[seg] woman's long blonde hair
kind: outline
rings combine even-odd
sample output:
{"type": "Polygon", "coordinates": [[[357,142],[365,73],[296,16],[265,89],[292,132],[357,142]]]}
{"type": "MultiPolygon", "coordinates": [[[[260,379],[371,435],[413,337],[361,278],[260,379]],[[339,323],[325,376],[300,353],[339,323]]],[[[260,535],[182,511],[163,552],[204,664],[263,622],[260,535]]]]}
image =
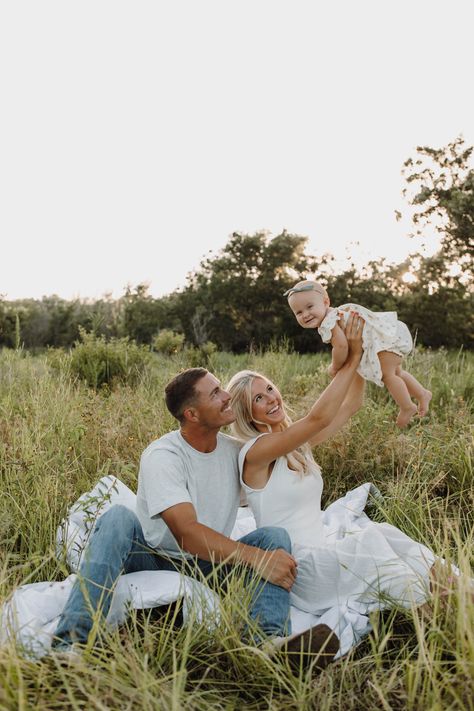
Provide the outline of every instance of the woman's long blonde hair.
{"type": "MultiPolygon", "coordinates": [[[[259,373],[251,370],[242,370],[235,374],[230,380],[226,387],[232,399],[232,408],[236,419],[231,426],[232,433],[240,442],[245,442],[261,434],[252,418],[252,383],[257,378],[268,379],[259,373]]],[[[289,468],[303,475],[309,474],[310,463],[314,462],[310,445],[306,443],[286,455],[289,468]]],[[[285,429],[293,423],[286,413],[285,406],[285,418],[280,426],[285,429]]],[[[269,424],[267,430],[272,431],[269,424]]]]}

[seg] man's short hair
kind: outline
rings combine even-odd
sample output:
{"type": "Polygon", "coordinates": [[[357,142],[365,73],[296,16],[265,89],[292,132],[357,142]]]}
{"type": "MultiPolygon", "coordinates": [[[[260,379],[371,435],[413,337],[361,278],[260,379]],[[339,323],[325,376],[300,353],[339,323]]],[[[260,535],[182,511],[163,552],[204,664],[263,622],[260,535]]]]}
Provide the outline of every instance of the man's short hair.
{"type": "Polygon", "coordinates": [[[183,422],[183,413],[186,407],[195,404],[197,396],[195,389],[195,384],[210,371],[201,367],[190,368],[178,374],[169,382],[165,388],[165,400],[168,411],[180,422],[183,422]]]}

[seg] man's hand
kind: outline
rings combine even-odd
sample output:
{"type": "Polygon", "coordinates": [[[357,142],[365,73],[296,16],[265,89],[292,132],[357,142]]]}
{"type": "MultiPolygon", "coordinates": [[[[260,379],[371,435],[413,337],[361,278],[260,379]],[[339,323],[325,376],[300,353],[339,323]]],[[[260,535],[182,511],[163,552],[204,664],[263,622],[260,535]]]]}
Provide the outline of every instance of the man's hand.
{"type": "Polygon", "coordinates": [[[296,561],[292,555],[282,549],[278,549],[271,551],[264,551],[259,549],[261,554],[258,563],[252,566],[265,580],[281,587],[289,592],[295,581],[297,572],[297,565],[296,561]]]}

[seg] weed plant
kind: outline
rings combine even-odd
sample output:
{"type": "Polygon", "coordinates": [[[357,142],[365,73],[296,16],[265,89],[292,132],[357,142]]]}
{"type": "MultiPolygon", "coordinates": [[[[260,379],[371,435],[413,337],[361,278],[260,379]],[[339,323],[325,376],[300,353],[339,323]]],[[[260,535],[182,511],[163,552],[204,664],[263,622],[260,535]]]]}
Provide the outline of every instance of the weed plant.
{"type": "MultiPolygon", "coordinates": [[[[374,502],[371,517],[394,524],[460,567],[464,577],[458,591],[445,600],[435,591],[430,611],[396,609],[373,616],[374,631],[360,646],[317,676],[292,674],[283,662],[271,662],[256,648],[242,641],[242,628],[250,623],[245,602],[248,589],[239,575],[234,575],[222,597],[220,626],[212,633],[206,624],[179,625],[180,605],[132,614],[124,627],[110,631],[86,649],[81,663],[67,669],[50,658],[32,663],[10,644],[0,647],[0,709],[278,709],[474,709],[474,607],[466,582],[472,574],[474,543],[474,480],[472,466],[472,420],[474,360],[471,353],[417,352],[407,367],[434,392],[431,415],[400,432],[395,425],[396,407],[384,389],[368,386],[363,408],[337,436],[314,451],[324,473],[324,506],[364,481],[374,481],[384,498],[374,502]]],[[[25,352],[3,350],[0,357],[0,602],[6,600],[19,583],[61,579],[69,573],[54,553],[55,530],[71,504],[105,473],[114,474],[136,491],[139,457],[146,444],[176,426],[164,405],[163,387],[176,372],[189,365],[185,351],[169,356],[153,353],[131,379],[117,378],[101,389],[98,378],[75,378],[64,352],[34,358],[25,352]]],[[[276,349],[239,355],[212,352],[202,356],[223,383],[241,368],[257,369],[276,381],[296,417],[302,415],[327,383],[328,355],[299,355],[276,349]]]]}
{"type": "Polygon", "coordinates": [[[73,376],[84,380],[88,385],[96,390],[101,387],[111,387],[117,383],[132,384],[136,383],[147,366],[150,359],[150,353],[148,347],[131,342],[127,337],[107,339],[104,335],[97,335],[79,327],[80,340],[75,343],[73,349],[67,353],[54,350],[50,351],[50,363],[73,376]]]}

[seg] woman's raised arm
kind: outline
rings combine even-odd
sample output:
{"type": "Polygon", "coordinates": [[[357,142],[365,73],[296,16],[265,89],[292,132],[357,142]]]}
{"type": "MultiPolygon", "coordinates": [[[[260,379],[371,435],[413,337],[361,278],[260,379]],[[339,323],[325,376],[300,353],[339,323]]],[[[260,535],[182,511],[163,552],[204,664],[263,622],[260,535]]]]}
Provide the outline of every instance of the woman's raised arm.
{"type": "Polygon", "coordinates": [[[352,312],[345,328],[345,332],[349,347],[349,354],[346,362],[316,401],[306,416],[297,421],[285,430],[271,433],[264,437],[260,437],[249,450],[246,456],[247,469],[260,468],[272,462],[280,456],[287,454],[306,442],[310,441],[331,424],[338,412],[347,394],[362,354],[362,345],[363,319],[352,312]]]}
{"type": "Polygon", "coordinates": [[[341,429],[358,410],[362,407],[365,387],[365,380],[357,373],[355,373],[346,396],[340,408],[330,424],[309,440],[309,445],[314,446],[320,444],[329,439],[341,429]]]}

